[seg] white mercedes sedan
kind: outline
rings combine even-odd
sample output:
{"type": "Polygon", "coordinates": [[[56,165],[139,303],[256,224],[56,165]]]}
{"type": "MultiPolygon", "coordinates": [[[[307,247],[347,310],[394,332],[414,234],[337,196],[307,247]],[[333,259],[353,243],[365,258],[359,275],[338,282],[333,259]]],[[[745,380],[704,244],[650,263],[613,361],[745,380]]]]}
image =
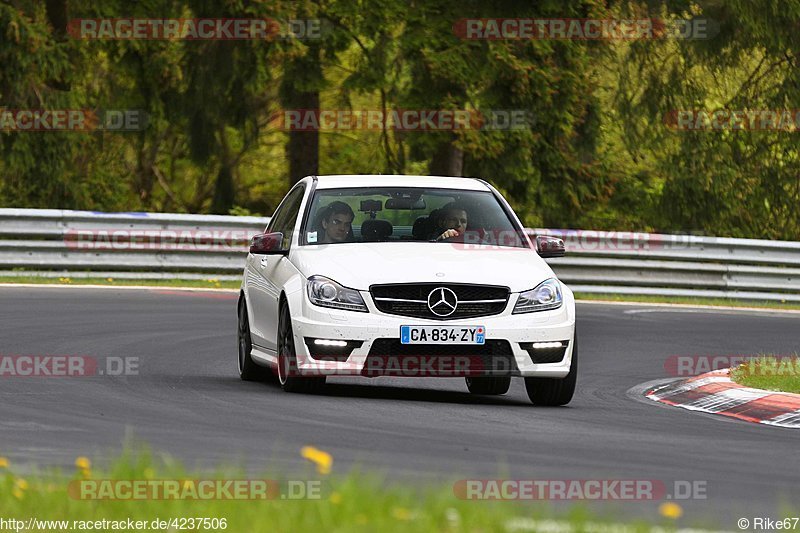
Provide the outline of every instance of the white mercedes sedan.
{"type": "Polygon", "coordinates": [[[484,180],[471,178],[369,175],[309,176],[297,183],[280,203],[263,234],[254,235],[247,258],[238,304],[238,368],[242,380],[277,380],[286,392],[313,392],[322,389],[328,376],[460,377],[472,394],[497,395],[508,392],[512,376],[523,377],[528,396],[535,405],[566,405],[572,398],[576,384],[578,355],[573,294],[555,275],[543,258],[563,256],[565,247],[560,239],[544,236],[529,238],[515,213],[497,190],[484,180]]]}

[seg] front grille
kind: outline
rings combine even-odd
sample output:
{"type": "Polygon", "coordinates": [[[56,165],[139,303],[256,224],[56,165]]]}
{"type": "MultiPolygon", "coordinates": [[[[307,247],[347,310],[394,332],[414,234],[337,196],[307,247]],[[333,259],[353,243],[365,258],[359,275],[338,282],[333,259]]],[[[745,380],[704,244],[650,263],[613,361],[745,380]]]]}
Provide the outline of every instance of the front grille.
{"type": "Polygon", "coordinates": [[[422,284],[407,284],[375,285],[371,287],[370,291],[376,306],[380,311],[389,314],[420,318],[439,320],[450,320],[494,315],[502,313],[506,307],[510,291],[507,287],[482,285],[424,283],[422,284]],[[451,314],[444,317],[435,314],[428,308],[428,297],[432,290],[442,287],[453,290],[458,300],[456,310],[451,314]]]}
{"type": "Polygon", "coordinates": [[[399,339],[384,338],[374,340],[361,374],[369,377],[382,376],[415,377],[426,377],[435,376],[442,377],[515,375],[518,371],[510,344],[505,340],[486,340],[485,345],[421,344],[402,344],[399,339]]]}

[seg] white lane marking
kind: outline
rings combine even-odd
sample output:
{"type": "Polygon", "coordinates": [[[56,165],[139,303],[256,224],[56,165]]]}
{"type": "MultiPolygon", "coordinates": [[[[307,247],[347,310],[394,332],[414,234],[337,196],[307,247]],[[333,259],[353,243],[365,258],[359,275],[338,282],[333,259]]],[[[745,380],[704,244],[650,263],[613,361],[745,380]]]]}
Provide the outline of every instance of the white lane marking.
{"type": "Polygon", "coordinates": [[[624,314],[666,313],[712,314],[725,314],[729,315],[744,314],[779,314],[800,315],[800,311],[791,310],[766,309],[721,307],[717,308],[709,307],[708,308],[686,309],[682,308],[670,309],[636,309],[623,311],[624,314]]]}
{"type": "MultiPolygon", "coordinates": [[[[619,301],[591,300],[587,300],[575,299],[576,303],[585,304],[622,306],[633,306],[659,308],[666,310],[673,309],[681,309],[696,310],[703,309],[715,311],[732,311],[766,313],[779,313],[800,315],[800,310],[788,309],[751,307],[725,306],[721,306],[697,304],[676,304],[651,302],[619,301]]],[[[658,312],[658,309],[640,310],[641,311],[658,312]]]]}
{"type": "Polygon", "coordinates": [[[52,284],[0,283],[0,287],[39,288],[74,289],[103,289],[126,290],[166,290],[196,292],[211,292],[238,293],[239,289],[208,288],[171,286],[163,285],[159,286],[133,285],[94,285],[86,284],[82,285],[76,284],[64,285],[52,284]]]}
{"type": "Polygon", "coordinates": [[[87,430],[74,427],[59,426],[53,425],[43,424],[31,421],[23,422],[3,421],[5,422],[0,422],[0,429],[7,429],[10,431],[67,431],[86,432],[87,430]]]}

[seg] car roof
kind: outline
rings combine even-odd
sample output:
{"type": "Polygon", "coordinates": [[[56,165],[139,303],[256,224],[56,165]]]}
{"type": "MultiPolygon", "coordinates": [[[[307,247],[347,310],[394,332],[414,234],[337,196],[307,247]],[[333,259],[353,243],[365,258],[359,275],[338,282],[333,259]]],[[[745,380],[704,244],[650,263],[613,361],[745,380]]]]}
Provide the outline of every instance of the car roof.
{"type": "Polygon", "coordinates": [[[324,189],[355,187],[385,186],[434,188],[481,191],[490,191],[489,187],[482,181],[475,178],[432,176],[398,175],[382,175],[335,175],[317,176],[317,189],[324,189]]]}

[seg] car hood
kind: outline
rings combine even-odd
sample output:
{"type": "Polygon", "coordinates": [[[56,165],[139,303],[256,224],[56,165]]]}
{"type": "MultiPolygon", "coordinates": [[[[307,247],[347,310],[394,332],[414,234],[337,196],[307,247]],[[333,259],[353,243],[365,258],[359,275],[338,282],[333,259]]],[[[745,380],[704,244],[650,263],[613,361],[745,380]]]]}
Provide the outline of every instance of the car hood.
{"type": "Polygon", "coordinates": [[[289,257],[304,276],[322,275],[350,288],[366,291],[372,284],[430,282],[484,284],[507,286],[513,292],[519,292],[533,288],[547,278],[554,277],[553,271],[538,255],[534,250],[519,248],[465,245],[442,243],[346,243],[328,245],[306,246],[295,248],[289,257]]]}

